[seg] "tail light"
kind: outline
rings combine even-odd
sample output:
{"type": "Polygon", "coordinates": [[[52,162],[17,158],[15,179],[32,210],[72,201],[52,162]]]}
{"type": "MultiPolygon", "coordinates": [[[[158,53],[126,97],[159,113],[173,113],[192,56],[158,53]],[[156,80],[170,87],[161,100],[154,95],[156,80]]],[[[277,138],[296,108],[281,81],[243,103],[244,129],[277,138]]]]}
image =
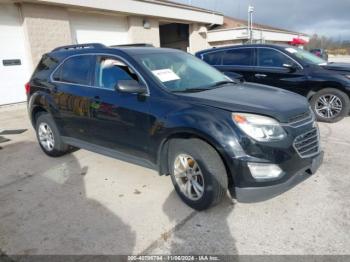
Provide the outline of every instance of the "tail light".
{"type": "Polygon", "coordinates": [[[25,84],[25,91],[28,96],[30,94],[30,90],[31,88],[29,82],[25,84]]]}

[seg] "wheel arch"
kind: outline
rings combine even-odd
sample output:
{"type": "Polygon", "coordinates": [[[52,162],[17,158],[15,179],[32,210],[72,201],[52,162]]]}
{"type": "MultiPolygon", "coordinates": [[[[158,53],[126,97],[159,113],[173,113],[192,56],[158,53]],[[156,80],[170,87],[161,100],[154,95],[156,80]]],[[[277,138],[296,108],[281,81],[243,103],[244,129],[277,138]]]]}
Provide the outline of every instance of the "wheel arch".
{"type": "Polygon", "coordinates": [[[41,92],[35,92],[30,98],[28,102],[28,112],[32,125],[35,126],[37,118],[37,116],[40,112],[44,112],[51,113],[50,106],[52,109],[53,105],[53,100],[49,97],[47,93],[41,92]]]}
{"type": "Polygon", "coordinates": [[[43,107],[38,105],[38,106],[33,107],[32,111],[31,112],[31,121],[33,126],[35,126],[37,119],[39,115],[39,113],[45,112],[46,114],[47,112],[47,110],[43,107]]]}
{"type": "Polygon", "coordinates": [[[345,93],[350,99],[350,88],[345,88],[344,86],[337,84],[339,85],[335,85],[329,84],[327,85],[320,86],[318,87],[314,87],[307,93],[306,98],[307,98],[309,102],[315,94],[320,91],[326,89],[335,89],[345,93]]]}
{"type": "Polygon", "coordinates": [[[196,138],[201,140],[213,147],[220,157],[224,164],[227,174],[229,187],[234,185],[234,179],[232,175],[228,164],[229,158],[225,153],[224,150],[216,140],[206,135],[201,132],[199,132],[192,130],[186,130],[184,131],[177,131],[170,134],[163,139],[159,146],[157,156],[157,160],[158,170],[160,175],[169,175],[170,169],[168,161],[168,157],[169,143],[172,139],[187,139],[196,138]]]}

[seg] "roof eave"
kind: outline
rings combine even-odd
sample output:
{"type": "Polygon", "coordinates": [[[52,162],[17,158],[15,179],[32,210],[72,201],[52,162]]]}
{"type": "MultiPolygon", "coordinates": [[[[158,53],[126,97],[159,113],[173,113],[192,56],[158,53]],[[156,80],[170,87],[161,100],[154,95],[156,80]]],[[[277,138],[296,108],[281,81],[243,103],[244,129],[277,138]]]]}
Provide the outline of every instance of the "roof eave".
{"type": "Polygon", "coordinates": [[[23,2],[29,2],[45,4],[50,4],[77,8],[87,8],[102,11],[116,12],[131,15],[150,16],[159,18],[170,19],[208,24],[214,24],[223,25],[223,15],[219,13],[204,9],[188,6],[166,1],[148,0],[118,0],[118,4],[116,4],[115,0],[100,0],[96,1],[76,0],[32,0],[28,1],[24,0],[23,2]]]}

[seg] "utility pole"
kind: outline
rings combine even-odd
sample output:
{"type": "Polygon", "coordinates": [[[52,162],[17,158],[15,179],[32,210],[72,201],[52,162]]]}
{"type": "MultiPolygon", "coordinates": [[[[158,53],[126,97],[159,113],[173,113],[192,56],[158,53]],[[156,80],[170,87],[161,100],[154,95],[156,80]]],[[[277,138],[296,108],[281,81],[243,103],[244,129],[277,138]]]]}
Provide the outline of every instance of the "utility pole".
{"type": "Polygon", "coordinates": [[[253,17],[254,7],[250,5],[248,7],[248,29],[249,39],[249,43],[252,44],[253,42],[253,17]]]}

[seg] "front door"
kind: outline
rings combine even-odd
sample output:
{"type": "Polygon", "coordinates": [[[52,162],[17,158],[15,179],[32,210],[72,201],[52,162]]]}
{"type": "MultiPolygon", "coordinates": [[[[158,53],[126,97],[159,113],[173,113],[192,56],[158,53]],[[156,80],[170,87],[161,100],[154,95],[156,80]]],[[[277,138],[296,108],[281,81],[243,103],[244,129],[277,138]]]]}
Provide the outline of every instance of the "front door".
{"type": "Polygon", "coordinates": [[[87,131],[90,137],[100,146],[139,157],[147,159],[148,155],[149,128],[149,100],[147,95],[143,95],[130,93],[123,93],[116,90],[116,86],[119,80],[136,80],[145,85],[131,67],[116,57],[110,56],[96,56],[96,65],[94,75],[94,87],[92,90],[92,95],[91,114],[92,122],[87,131]]]}
{"type": "Polygon", "coordinates": [[[303,68],[293,60],[281,52],[275,49],[271,48],[257,48],[257,65],[253,78],[253,82],[277,87],[285,89],[294,92],[302,94],[305,90],[305,86],[307,85],[307,78],[304,73],[303,68]]]}

